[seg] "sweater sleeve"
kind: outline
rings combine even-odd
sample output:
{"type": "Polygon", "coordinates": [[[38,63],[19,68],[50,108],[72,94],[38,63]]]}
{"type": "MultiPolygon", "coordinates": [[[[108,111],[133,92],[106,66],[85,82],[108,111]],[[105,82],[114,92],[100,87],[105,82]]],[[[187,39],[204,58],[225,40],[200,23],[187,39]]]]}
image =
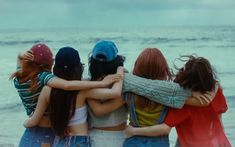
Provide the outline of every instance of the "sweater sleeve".
{"type": "Polygon", "coordinates": [[[185,102],[186,98],[192,95],[191,91],[190,90],[186,90],[183,88],[179,86],[179,84],[173,82],[158,80],[154,80],[142,78],[131,74],[126,73],[124,79],[123,92],[131,92],[145,97],[155,102],[160,103],[167,106],[177,108],[182,108],[185,102]]]}

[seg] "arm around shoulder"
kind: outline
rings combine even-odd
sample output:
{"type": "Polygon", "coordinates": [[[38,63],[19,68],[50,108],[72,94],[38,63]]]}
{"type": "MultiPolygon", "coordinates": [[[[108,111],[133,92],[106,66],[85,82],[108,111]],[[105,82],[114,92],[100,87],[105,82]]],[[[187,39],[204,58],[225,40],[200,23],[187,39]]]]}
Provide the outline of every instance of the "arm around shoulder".
{"type": "Polygon", "coordinates": [[[101,81],[81,81],[77,80],[69,81],[56,77],[53,77],[53,78],[49,80],[47,84],[51,87],[52,87],[65,90],[82,90],[94,88],[99,88],[106,87],[117,81],[121,79],[121,76],[117,74],[113,74],[106,77],[101,81]]]}
{"type": "Polygon", "coordinates": [[[96,116],[102,116],[106,114],[108,114],[121,107],[126,102],[123,100],[124,99],[120,97],[120,98],[108,100],[108,101],[102,103],[98,100],[90,99],[89,98],[88,103],[93,112],[96,116]]]}
{"type": "Polygon", "coordinates": [[[172,107],[178,108],[182,108],[185,102],[186,98],[192,95],[191,91],[183,88],[178,84],[170,81],[154,80],[142,78],[131,74],[125,74],[123,90],[125,92],[132,92],[138,95],[144,96],[145,97],[155,102],[160,103],[167,106],[172,107]]]}
{"type": "MultiPolygon", "coordinates": [[[[120,80],[116,82],[115,82],[112,87],[113,88],[97,88],[84,91],[82,91],[82,92],[86,98],[101,99],[109,99],[120,98],[122,94],[122,90],[123,80],[118,79],[120,80]]],[[[123,68],[119,68],[117,72],[117,74],[123,74],[123,68]]]]}
{"type": "Polygon", "coordinates": [[[188,105],[201,107],[205,106],[209,106],[213,100],[216,95],[217,92],[219,88],[219,83],[216,83],[215,88],[214,90],[210,91],[208,91],[205,93],[204,94],[199,92],[193,91],[192,94],[193,96],[186,99],[186,100],[185,104],[188,105]]]}

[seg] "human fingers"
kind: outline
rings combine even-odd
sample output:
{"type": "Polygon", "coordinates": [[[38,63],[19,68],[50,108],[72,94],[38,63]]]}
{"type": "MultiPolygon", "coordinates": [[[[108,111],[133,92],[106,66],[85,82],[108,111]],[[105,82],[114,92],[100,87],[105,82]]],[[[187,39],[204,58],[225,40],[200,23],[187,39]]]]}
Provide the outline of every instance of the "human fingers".
{"type": "Polygon", "coordinates": [[[203,101],[203,103],[210,103],[210,101],[207,95],[205,94],[200,96],[201,101],[203,101]]]}
{"type": "Polygon", "coordinates": [[[120,81],[120,78],[118,78],[117,74],[111,74],[113,75],[108,75],[105,77],[104,77],[103,81],[105,85],[106,86],[107,86],[115,82],[120,81]]]}
{"type": "Polygon", "coordinates": [[[214,91],[212,92],[207,92],[204,94],[206,97],[207,102],[210,102],[208,103],[212,102],[213,99],[215,95],[214,91]]]}
{"type": "Polygon", "coordinates": [[[202,95],[198,95],[194,94],[193,97],[197,99],[202,105],[203,103],[201,96],[202,95]]]}
{"type": "Polygon", "coordinates": [[[108,75],[110,76],[106,78],[109,78],[114,81],[116,81],[114,82],[122,80],[124,76],[122,75],[124,74],[115,74],[111,75],[108,75]]]}
{"type": "Polygon", "coordinates": [[[125,130],[125,137],[128,138],[132,137],[133,136],[132,133],[132,126],[128,125],[125,130]]]}
{"type": "Polygon", "coordinates": [[[31,54],[26,54],[24,58],[27,60],[33,61],[34,60],[34,56],[31,54]]]}
{"type": "Polygon", "coordinates": [[[27,60],[33,61],[34,60],[34,56],[32,52],[33,51],[28,50],[30,51],[26,51],[23,56],[24,59],[27,60]]]}
{"type": "Polygon", "coordinates": [[[124,77],[124,75],[122,74],[116,74],[113,78],[113,79],[118,80],[118,81],[123,79],[124,77]]]}
{"type": "Polygon", "coordinates": [[[121,66],[120,65],[117,69],[117,74],[124,74],[124,68],[121,66]]]}

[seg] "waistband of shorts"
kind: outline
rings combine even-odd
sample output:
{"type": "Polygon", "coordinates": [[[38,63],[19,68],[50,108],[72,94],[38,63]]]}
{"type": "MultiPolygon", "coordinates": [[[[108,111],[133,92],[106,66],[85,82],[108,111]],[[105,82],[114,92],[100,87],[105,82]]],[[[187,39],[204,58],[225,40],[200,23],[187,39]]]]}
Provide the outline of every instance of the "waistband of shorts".
{"type": "Polygon", "coordinates": [[[92,129],[88,131],[90,132],[88,133],[93,133],[106,134],[111,134],[109,135],[116,134],[124,134],[124,130],[116,131],[103,130],[97,129],[92,129]]]}
{"type": "Polygon", "coordinates": [[[134,136],[130,138],[143,139],[150,139],[154,140],[165,139],[169,139],[169,135],[163,135],[159,136],[134,136]]]}
{"type": "Polygon", "coordinates": [[[26,130],[31,131],[52,131],[52,128],[48,127],[35,126],[35,127],[26,128],[26,130]]]}
{"type": "Polygon", "coordinates": [[[40,132],[42,135],[42,133],[49,134],[47,133],[52,134],[54,134],[52,128],[46,127],[35,126],[35,127],[26,128],[25,132],[28,133],[36,133],[40,132]]]}
{"type": "MultiPolygon", "coordinates": [[[[83,142],[90,143],[90,136],[82,136],[78,135],[75,135],[71,136],[66,136],[66,138],[69,138],[67,139],[72,140],[76,142],[83,142]]],[[[57,135],[56,138],[59,138],[57,135]]]]}

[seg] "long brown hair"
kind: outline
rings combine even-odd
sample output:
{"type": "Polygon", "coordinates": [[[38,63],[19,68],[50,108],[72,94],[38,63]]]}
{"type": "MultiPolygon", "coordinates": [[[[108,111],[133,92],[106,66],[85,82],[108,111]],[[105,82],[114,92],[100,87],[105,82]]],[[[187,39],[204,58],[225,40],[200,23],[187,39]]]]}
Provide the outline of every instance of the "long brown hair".
{"type": "MultiPolygon", "coordinates": [[[[160,50],[156,48],[147,48],[142,51],[142,52],[138,57],[135,63],[133,71],[133,74],[144,78],[150,79],[167,80],[171,80],[172,77],[166,60],[160,50]]],[[[138,98],[136,101],[138,106],[142,107],[146,107],[150,106],[150,108],[155,108],[158,104],[151,101],[147,99],[142,97],[143,98],[138,98]]]]}
{"type": "Polygon", "coordinates": [[[178,72],[174,81],[174,82],[179,83],[179,85],[187,89],[190,89],[194,91],[199,91],[203,93],[207,92],[205,91],[210,91],[214,89],[215,88],[216,78],[215,73],[212,68],[210,62],[206,59],[202,57],[198,57],[191,55],[187,55],[185,56],[181,56],[179,59],[182,61],[186,61],[182,59],[184,58],[188,58],[188,59],[184,67],[180,68],[178,68],[178,72]]]}
{"type": "Polygon", "coordinates": [[[29,91],[30,89],[31,93],[32,91],[36,90],[38,85],[37,84],[37,75],[41,72],[45,71],[46,72],[51,72],[51,66],[53,65],[40,65],[34,62],[27,60],[22,59],[20,62],[21,62],[21,66],[20,69],[13,73],[10,77],[10,79],[17,78],[18,78],[20,83],[22,83],[26,82],[30,80],[31,82],[29,91]]]}

